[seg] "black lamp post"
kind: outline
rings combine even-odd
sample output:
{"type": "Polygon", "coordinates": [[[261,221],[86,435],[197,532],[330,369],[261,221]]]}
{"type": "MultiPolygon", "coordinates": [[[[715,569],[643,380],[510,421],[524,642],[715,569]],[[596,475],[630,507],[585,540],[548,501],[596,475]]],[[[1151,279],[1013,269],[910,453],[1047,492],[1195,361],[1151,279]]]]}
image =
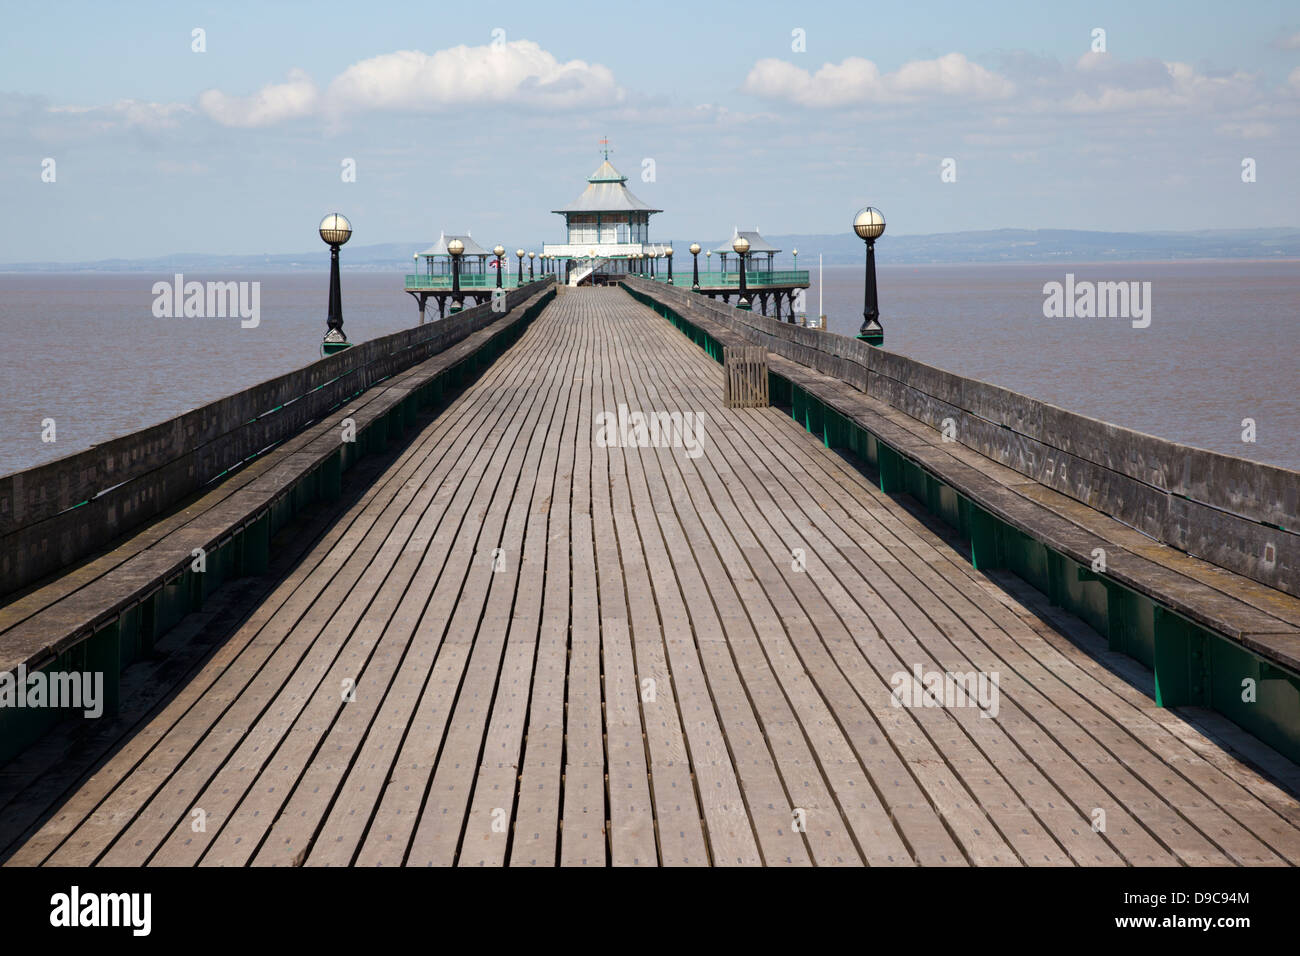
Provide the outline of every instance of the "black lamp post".
{"type": "Polygon", "coordinates": [[[529,276],[530,282],[534,280],[535,276],[534,270],[535,252],[528,252],[529,266],[529,276]]]}
{"type": "Polygon", "coordinates": [[[523,282],[522,262],[526,252],[521,248],[516,250],[516,255],[518,259],[518,266],[517,285],[522,286],[523,282]]]}
{"type": "Polygon", "coordinates": [[[499,244],[494,247],[493,251],[496,258],[497,273],[496,284],[496,289],[502,289],[503,257],[505,253],[505,248],[499,244]]]}
{"type": "Polygon", "coordinates": [[[875,346],[883,346],[883,327],[879,321],[874,250],[874,242],[885,230],[885,220],[879,210],[869,206],[862,209],[856,216],[853,223],[854,232],[866,242],[867,249],[864,300],[863,322],[857,338],[875,346]]]}
{"type": "Polygon", "coordinates": [[[667,284],[671,286],[674,284],[673,279],[673,273],[672,269],[673,263],[673,250],[671,246],[666,249],[665,255],[668,269],[667,276],[667,284]]]}
{"type": "Polygon", "coordinates": [[[739,259],[739,300],[736,308],[748,311],[752,308],[747,295],[745,259],[750,247],[749,241],[738,234],[731,244],[739,259]]]}
{"type": "Polygon", "coordinates": [[[328,356],[350,346],[343,331],[343,320],[341,304],[341,288],[339,266],[339,248],[349,240],[352,233],[350,222],[340,214],[334,213],[326,216],[320,223],[319,233],[323,241],[331,247],[331,265],[327,330],[322,343],[322,352],[328,356]]]}
{"type": "Polygon", "coordinates": [[[452,300],[449,313],[454,314],[462,311],[463,305],[460,290],[460,260],[464,250],[464,243],[458,239],[452,239],[447,245],[448,252],[452,260],[453,279],[452,292],[452,300]]]}
{"type": "Polygon", "coordinates": [[[693,243],[688,247],[693,257],[693,274],[692,291],[699,292],[700,288],[698,269],[698,255],[701,250],[699,243],[693,243]]]}

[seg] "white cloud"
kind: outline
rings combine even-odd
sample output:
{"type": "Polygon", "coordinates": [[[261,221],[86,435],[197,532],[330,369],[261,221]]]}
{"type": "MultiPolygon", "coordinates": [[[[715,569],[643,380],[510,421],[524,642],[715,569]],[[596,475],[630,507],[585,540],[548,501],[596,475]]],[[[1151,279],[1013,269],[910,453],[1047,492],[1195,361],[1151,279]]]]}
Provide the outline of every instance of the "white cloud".
{"type": "MultiPolygon", "coordinates": [[[[909,62],[893,73],[884,73],[870,60],[852,57],[810,72],[780,59],[757,60],[746,79],[742,91],[774,101],[783,101],[805,107],[831,109],[873,104],[885,105],[930,100],[988,101],[996,106],[996,112],[1058,113],[1065,115],[1158,112],[1195,112],[1243,113],[1265,98],[1257,75],[1240,70],[1219,73],[1203,72],[1184,62],[1153,59],[1121,60],[1110,54],[1087,53],[1068,64],[1025,56],[1011,59],[1009,73],[994,72],[970,61],[958,52],[934,59],[909,62]]],[[[1283,92],[1300,93],[1299,68],[1290,75],[1283,92]]],[[[996,125],[997,116],[985,116],[983,123],[996,125]]]]}
{"type": "Polygon", "coordinates": [[[244,97],[232,96],[216,89],[204,91],[199,97],[199,108],[211,118],[222,125],[234,127],[261,127],[312,114],[317,108],[320,98],[318,90],[309,76],[302,70],[295,69],[290,71],[287,82],[267,85],[253,95],[244,97]]]}
{"type": "Polygon", "coordinates": [[[192,108],[186,104],[146,102],[130,99],[122,99],[106,106],[79,106],[73,105],[53,106],[48,109],[50,113],[90,117],[98,127],[110,127],[116,125],[154,129],[174,127],[180,118],[193,112],[192,108]]]}
{"type": "Polygon", "coordinates": [[[1277,46],[1284,50],[1300,50],[1300,32],[1297,32],[1281,39],[1277,41],[1277,46]]]}
{"type": "Polygon", "coordinates": [[[424,111],[487,103],[523,103],[556,107],[570,107],[615,103],[623,97],[609,68],[581,60],[561,62],[533,41],[515,41],[497,46],[459,46],[429,54],[410,50],[381,55],[351,65],[331,83],[327,94],[330,107],[344,110],[389,109],[424,111]]]}
{"type": "Polygon", "coordinates": [[[1245,122],[1232,122],[1220,124],[1215,131],[1220,134],[1247,140],[1270,138],[1276,134],[1278,128],[1272,123],[1253,121],[1245,122]]]}
{"type": "Polygon", "coordinates": [[[868,103],[896,103],[935,97],[994,99],[1010,96],[1015,88],[1009,80],[972,62],[961,53],[951,53],[936,59],[908,62],[893,73],[882,73],[875,63],[864,58],[850,57],[837,64],[827,62],[814,75],[785,61],[774,59],[759,60],[750,71],[742,87],[743,92],[770,99],[786,100],[808,107],[831,108],[868,103]]]}
{"type": "Polygon", "coordinates": [[[1163,71],[1154,71],[1154,64],[1135,64],[1126,69],[1099,69],[1096,61],[1084,59],[1078,65],[1080,72],[1103,74],[1089,90],[1080,90],[1067,97],[1061,104],[1067,112],[1082,113],[1116,112],[1137,110],[1204,109],[1226,108],[1240,110],[1253,101],[1257,92],[1253,75],[1240,71],[1218,77],[1197,72],[1190,64],[1173,61],[1162,63],[1163,71]]]}
{"type": "Polygon", "coordinates": [[[249,97],[232,96],[219,90],[208,90],[199,97],[199,109],[223,126],[260,127],[314,114],[385,110],[428,112],[476,105],[517,103],[559,109],[621,102],[623,94],[609,68],[579,60],[561,62],[533,41],[515,41],[497,46],[459,46],[429,54],[412,49],[367,58],[348,67],[322,92],[302,70],[291,71],[287,82],[269,85],[249,97]]]}

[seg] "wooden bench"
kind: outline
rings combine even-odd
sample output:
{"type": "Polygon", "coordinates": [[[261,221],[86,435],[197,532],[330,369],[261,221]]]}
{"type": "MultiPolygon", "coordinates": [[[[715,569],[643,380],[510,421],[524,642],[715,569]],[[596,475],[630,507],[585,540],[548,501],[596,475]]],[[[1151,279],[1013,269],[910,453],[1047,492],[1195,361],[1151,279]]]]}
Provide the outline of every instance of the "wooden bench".
{"type": "MultiPolygon", "coordinates": [[[[1197,704],[1215,707],[1298,762],[1300,755],[1300,597],[1182,551],[1141,531],[1130,513],[1118,518],[983,454],[863,389],[875,380],[868,368],[853,359],[843,337],[815,332],[825,351],[785,333],[774,321],[633,278],[624,287],[680,325],[715,356],[723,349],[759,343],[780,348],[768,356],[774,403],[790,404],[793,415],[831,447],[847,448],[876,468],[882,492],[908,492],[970,540],[972,562],[981,569],[1009,568],[1107,636],[1111,646],[1143,661],[1155,671],[1157,702],[1162,705],[1197,704]],[[1253,680],[1257,701],[1242,701],[1245,679],[1253,680]]],[[[1277,536],[1295,535],[1279,526],[1277,536]]]]}
{"type": "MultiPolygon", "coordinates": [[[[0,609],[0,673],[27,669],[103,671],[109,707],[116,706],[116,678],[122,668],[148,649],[158,636],[195,608],[226,579],[265,570],[272,534],[309,500],[337,497],[344,471],[369,450],[379,450],[414,421],[420,409],[438,403],[444,391],[464,383],[512,342],[556,294],[552,281],[523,289],[499,318],[487,304],[462,314],[465,333],[432,355],[382,378],[281,441],[277,447],[221,479],[76,568],[20,594],[0,609]],[[201,573],[192,569],[199,548],[207,565],[201,573]]],[[[0,709],[0,761],[20,750],[49,723],[48,715],[26,720],[13,709],[0,709]]]]}

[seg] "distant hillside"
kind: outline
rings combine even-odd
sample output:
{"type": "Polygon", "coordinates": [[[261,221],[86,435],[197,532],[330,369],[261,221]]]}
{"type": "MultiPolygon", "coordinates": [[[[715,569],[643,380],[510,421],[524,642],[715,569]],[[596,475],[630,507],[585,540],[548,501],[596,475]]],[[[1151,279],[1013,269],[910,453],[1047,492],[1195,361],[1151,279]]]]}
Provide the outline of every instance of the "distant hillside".
{"type": "MultiPolygon", "coordinates": [[[[1227,259],[1300,259],[1300,229],[1270,228],[1266,229],[1134,233],[1061,230],[1006,229],[921,235],[884,235],[877,250],[884,261],[895,264],[1003,262],[1227,259]]],[[[192,252],[145,259],[111,259],[72,263],[28,262],[0,264],[0,272],[130,272],[165,273],[202,270],[223,273],[256,272],[319,271],[328,266],[328,252],[322,249],[294,254],[264,255],[212,255],[192,252]]],[[[827,264],[857,263],[862,259],[862,243],[847,232],[827,235],[800,235],[764,234],[766,238],[782,250],[783,261],[797,247],[804,262],[814,263],[819,252],[827,264]]],[[[412,241],[347,247],[345,269],[361,271],[408,271],[411,267],[411,251],[428,245],[412,241]]],[[[677,237],[679,262],[690,257],[684,250],[690,240],[677,237]]],[[[724,240],[699,241],[707,248],[714,248],[724,240]]]]}
{"type": "MultiPolygon", "coordinates": [[[[1224,259],[1277,259],[1300,258],[1300,229],[1264,229],[1181,232],[1126,233],[1071,230],[1007,229],[923,235],[892,235],[887,232],[877,247],[878,256],[893,264],[1005,262],[1224,259]]],[[[863,242],[846,233],[822,236],[764,236],[788,254],[793,247],[814,257],[821,252],[827,265],[861,262],[863,242]]]]}

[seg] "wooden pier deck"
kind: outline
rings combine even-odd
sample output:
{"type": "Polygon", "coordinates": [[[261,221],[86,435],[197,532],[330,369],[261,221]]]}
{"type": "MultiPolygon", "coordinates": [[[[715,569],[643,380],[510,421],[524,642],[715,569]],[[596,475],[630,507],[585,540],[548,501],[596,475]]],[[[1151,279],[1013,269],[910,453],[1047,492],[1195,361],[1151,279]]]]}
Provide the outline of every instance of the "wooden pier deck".
{"type": "Polygon", "coordinates": [[[975,571],[947,535],[877,487],[838,452],[829,451],[777,408],[725,409],[721,368],[660,317],[615,287],[562,293],[511,348],[403,449],[341,517],[302,541],[302,555],[227,634],[208,617],[210,654],[144,711],[130,731],[26,777],[21,759],[0,782],[0,856],[9,865],[745,865],[1293,865],[1300,861],[1300,812],[1292,764],[1279,760],[1263,775],[1270,752],[1214,714],[1157,708],[1142,683],[1150,676],[1008,573],[975,571]],[[602,447],[593,440],[596,415],[618,409],[703,413],[703,449],[602,447]],[[921,670],[1000,675],[996,718],[969,707],[894,707],[891,676],[921,670]]]}

